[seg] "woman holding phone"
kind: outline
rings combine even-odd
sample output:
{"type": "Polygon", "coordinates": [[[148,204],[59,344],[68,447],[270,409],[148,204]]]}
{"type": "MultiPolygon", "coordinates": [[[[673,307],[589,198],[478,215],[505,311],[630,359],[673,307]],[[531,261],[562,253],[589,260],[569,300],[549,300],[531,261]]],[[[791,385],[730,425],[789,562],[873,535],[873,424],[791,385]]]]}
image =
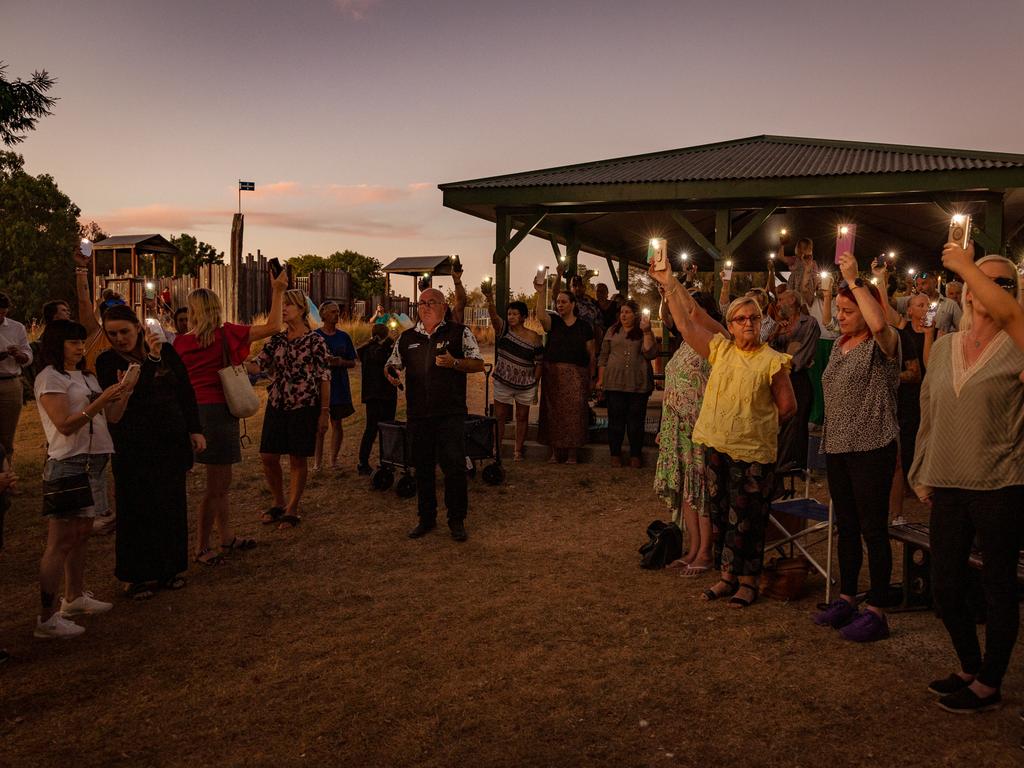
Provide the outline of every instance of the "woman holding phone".
{"type": "Polygon", "coordinates": [[[103,327],[111,346],[97,358],[97,377],[104,387],[122,381],[127,392],[124,398],[108,408],[108,420],[115,448],[112,465],[119,511],[116,521],[115,576],[127,585],[126,594],[136,599],[149,598],[156,588],[179,589],[186,585],[182,573],[188,569],[188,507],[186,489],[187,471],[193,466],[193,454],[206,448],[194,392],[184,365],[171,345],[164,343],[160,334],[151,327],[145,335],[136,314],[127,305],[110,308],[103,317],[103,327]]]}
{"type": "Polygon", "coordinates": [[[921,422],[909,480],[921,500],[931,507],[930,526],[934,599],[959,661],[959,669],[945,678],[933,681],[928,687],[945,710],[956,713],[979,712],[997,708],[1001,702],[1001,686],[1019,631],[1017,573],[1024,504],[1024,311],[1021,307],[1021,277],[1012,261],[994,254],[974,262],[973,243],[965,251],[959,244],[946,243],[942,262],[966,279],[960,330],[940,337],[931,350],[928,373],[921,385],[921,422]],[[986,604],[985,649],[981,650],[969,594],[971,549],[975,538],[982,552],[982,582],[986,604]]]}
{"type": "Polygon", "coordinates": [[[239,420],[229,412],[218,372],[226,364],[240,364],[249,354],[251,344],[274,334],[281,328],[282,298],[288,282],[287,271],[282,270],[270,279],[272,291],[271,306],[264,324],[249,326],[223,322],[222,304],[215,292],[204,288],[194,290],[188,295],[189,331],[176,337],[173,346],[186,368],[196,396],[207,449],[196,455],[196,461],[206,465],[206,487],[199,506],[196,534],[195,562],[212,566],[222,563],[222,553],[250,549],[256,546],[255,539],[236,536],[230,519],[229,494],[232,476],[232,465],[241,461],[239,420]],[[220,552],[213,550],[209,543],[215,523],[220,537],[220,552]]]}
{"type": "Polygon", "coordinates": [[[85,628],[68,619],[73,617],[110,611],[112,604],[98,600],[84,589],[86,546],[91,533],[93,518],[106,513],[109,507],[105,469],[114,448],[106,423],[105,410],[114,405],[124,396],[125,387],[117,382],[102,390],[94,375],[85,369],[84,358],[88,333],[83,325],[69,320],[56,320],[47,324],[41,339],[41,351],[45,366],[35,379],[34,391],[41,422],[47,441],[47,456],[42,478],[48,482],[87,474],[93,504],[75,509],[64,508],[56,498],[53,511],[44,507],[48,522],[47,544],[40,565],[40,612],[34,633],[37,638],[68,638],[83,634],[85,628]],[[57,596],[63,576],[65,591],[58,610],[57,596]]]}

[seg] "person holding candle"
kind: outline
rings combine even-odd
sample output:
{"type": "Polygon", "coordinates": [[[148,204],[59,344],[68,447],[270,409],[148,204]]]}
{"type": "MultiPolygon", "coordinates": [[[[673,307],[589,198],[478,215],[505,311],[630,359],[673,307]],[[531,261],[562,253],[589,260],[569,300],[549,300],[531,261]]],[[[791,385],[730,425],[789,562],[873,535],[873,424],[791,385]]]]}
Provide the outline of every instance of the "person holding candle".
{"type": "Polygon", "coordinates": [[[945,710],[956,713],[980,712],[997,708],[1001,702],[1001,687],[1019,632],[1017,573],[1024,504],[1024,314],[1021,277],[1014,262],[993,254],[974,262],[973,242],[966,251],[953,242],[945,245],[942,263],[965,279],[961,328],[936,340],[929,358],[929,370],[921,385],[921,423],[909,479],[919,498],[931,507],[930,524],[932,556],[933,596],[957,656],[960,668],[946,678],[933,681],[928,687],[945,710]],[[981,550],[983,590],[986,604],[985,648],[981,649],[970,599],[970,555],[975,541],[981,550]]]}
{"type": "Polygon", "coordinates": [[[789,377],[790,358],[760,342],[760,308],[754,298],[740,297],[728,306],[725,329],[717,323],[698,305],[670,272],[650,270],[649,275],[665,287],[665,298],[688,344],[710,363],[711,371],[700,412],[693,431],[693,442],[705,447],[706,479],[711,500],[716,559],[721,561],[720,581],[702,593],[707,601],[730,597],[731,607],[746,608],[757,600],[759,577],[763,567],[764,546],[777,448],[778,425],[796,414],[796,403],[789,377]]]}
{"type": "Polygon", "coordinates": [[[653,377],[650,362],[659,354],[648,311],[641,313],[635,301],[627,300],[620,308],[618,321],[610,327],[603,340],[598,365],[597,392],[605,395],[608,412],[608,435],[611,465],[615,467],[621,466],[621,451],[624,437],[628,434],[630,446],[629,466],[636,468],[642,467],[642,452],[648,399],[653,389],[653,377]]]}

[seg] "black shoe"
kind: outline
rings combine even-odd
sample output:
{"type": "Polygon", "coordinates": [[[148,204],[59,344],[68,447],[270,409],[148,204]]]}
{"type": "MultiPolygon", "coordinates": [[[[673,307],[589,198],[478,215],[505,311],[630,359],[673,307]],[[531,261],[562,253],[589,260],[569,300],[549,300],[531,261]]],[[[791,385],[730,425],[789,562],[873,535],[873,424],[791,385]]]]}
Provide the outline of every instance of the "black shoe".
{"type": "Polygon", "coordinates": [[[971,684],[972,680],[966,680],[954,673],[943,679],[932,681],[928,686],[928,691],[939,696],[945,696],[959,691],[967,687],[971,684]]]}
{"type": "Polygon", "coordinates": [[[428,523],[421,520],[413,529],[408,532],[408,537],[412,539],[417,539],[425,535],[436,528],[436,523],[432,522],[428,523]]]}
{"type": "Polygon", "coordinates": [[[450,522],[449,524],[450,534],[453,539],[458,542],[465,542],[469,538],[464,525],[461,521],[459,522],[450,522]]]}
{"type": "Polygon", "coordinates": [[[368,476],[372,475],[373,471],[372,467],[367,464],[358,464],[357,467],[357,472],[359,476],[368,476]]]}
{"type": "Polygon", "coordinates": [[[968,686],[959,691],[943,696],[938,702],[940,707],[949,712],[960,714],[973,714],[998,709],[1001,703],[1001,696],[999,690],[989,696],[982,698],[977,695],[968,686]]]}

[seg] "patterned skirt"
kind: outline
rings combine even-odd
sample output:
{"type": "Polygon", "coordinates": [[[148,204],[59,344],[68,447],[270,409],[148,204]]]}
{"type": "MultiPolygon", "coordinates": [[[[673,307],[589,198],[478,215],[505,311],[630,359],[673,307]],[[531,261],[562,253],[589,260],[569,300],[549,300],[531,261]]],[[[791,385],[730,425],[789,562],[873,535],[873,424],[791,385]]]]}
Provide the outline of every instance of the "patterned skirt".
{"type": "Polygon", "coordinates": [[[539,442],[556,449],[577,448],[587,443],[589,420],[588,398],[590,393],[590,377],[586,367],[565,363],[544,363],[540,405],[539,442]]]}

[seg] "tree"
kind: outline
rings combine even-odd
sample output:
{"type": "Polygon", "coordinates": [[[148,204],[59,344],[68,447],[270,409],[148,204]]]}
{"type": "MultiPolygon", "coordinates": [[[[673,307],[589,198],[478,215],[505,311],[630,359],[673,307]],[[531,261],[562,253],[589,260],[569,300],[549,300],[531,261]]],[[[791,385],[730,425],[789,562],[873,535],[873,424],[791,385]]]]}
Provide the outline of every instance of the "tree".
{"type": "Polygon", "coordinates": [[[95,221],[91,221],[87,224],[79,226],[79,232],[80,238],[89,240],[94,243],[107,239],[109,236],[95,221]]]}
{"type": "MultiPolygon", "coordinates": [[[[178,273],[184,275],[197,275],[200,267],[209,264],[224,264],[224,251],[218,251],[212,246],[187,233],[182,233],[178,236],[171,235],[169,241],[178,248],[181,253],[178,259],[178,273]]],[[[171,270],[165,259],[158,259],[158,274],[169,275],[171,270]]]]}
{"type": "Polygon", "coordinates": [[[377,259],[363,255],[351,250],[347,250],[340,252],[336,252],[327,257],[328,269],[343,269],[349,273],[351,282],[352,295],[353,299],[367,299],[375,295],[384,295],[384,275],[382,270],[383,264],[377,259]]]}
{"type": "Polygon", "coordinates": [[[57,82],[45,70],[34,72],[30,80],[26,82],[19,78],[12,81],[7,80],[6,65],[0,61],[0,138],[7,147],[23,142],[27,132],[35,129],[38,119],[49,115],[57,99],[44,95],[57,82]]]}
{"type": "Polygon", "coordinates": [[[315,271],[327,269],[328,264],[327,260],[314,254],[304,254],[299,256],[293,257],[287,260],[288,266],[292,268],[293,275],[297,277],[306,276],[315,271]]]}
{"type": "Polygon", "coordinates": [[[44,302],[54,299],[65,299],[74,306],[74,273],[71,256],[79,238],[79,208],[59,189],[50,175],[32,176],[24,171],[24,159],[14,152],[0,152],[0,284],[14,304],[13,317],[26,320],[38,315],[44,302]]]}

